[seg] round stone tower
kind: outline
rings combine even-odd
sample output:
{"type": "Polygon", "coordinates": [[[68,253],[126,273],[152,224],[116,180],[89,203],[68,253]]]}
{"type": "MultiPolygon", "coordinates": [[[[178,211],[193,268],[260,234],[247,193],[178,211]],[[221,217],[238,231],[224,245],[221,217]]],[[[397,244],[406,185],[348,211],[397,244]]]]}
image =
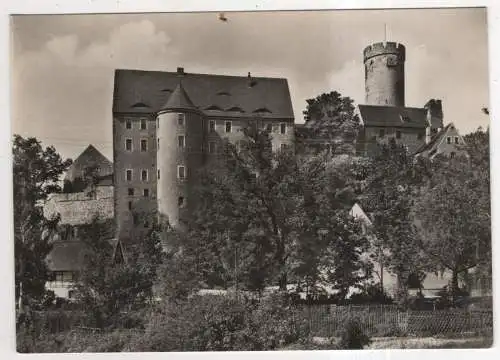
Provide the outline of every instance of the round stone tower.
{"type": "Polygon", "coordinates": [[[405,47],[401,44],[393,42],[381,42],[367,46],[364,50],[365,79],[366,105],[373,105],[398,106],[405,106],[405,92],[404,94],[405,80],[404,66],[405,58],[405,47]]]}
{"type": "Polygon", "coordinates": [[[181,83],[179,84],[170,96],[167,102],[158,113],[157,124],[157,198],[159,215],[168,219],[172,226],[182,225],[180,221],[188,211],[190,202],[189,195],[195,173],[203,164],[203,142],[204,136],[203,115],[189,98],[181,83]]]}

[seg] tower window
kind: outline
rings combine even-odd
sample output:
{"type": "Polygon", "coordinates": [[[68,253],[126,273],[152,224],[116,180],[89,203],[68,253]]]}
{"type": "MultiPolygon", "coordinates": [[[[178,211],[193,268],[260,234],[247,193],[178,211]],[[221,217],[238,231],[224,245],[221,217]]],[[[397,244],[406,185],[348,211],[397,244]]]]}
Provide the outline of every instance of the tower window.
{"type": "Polygon", "coordinates": [[[149,189],[145,188],[147,189],[143,189],[143,196],[145,197],[149,197],[149,189]]]}
{"type": "Polygon", "coordinates": [[[160,179],[160,169],[158,169],[157,172],[157,179],[160,179]]]}
{"type": "Polygon", "coordinates": [[[186,178],[186,170],[185,166],[181,165],[179,165],[177,170],[178,178],[182,180],[186,178]]]}
{"type": "Polygon", "coordinates": [[[286,125],[285,123],[281,123],[280,126],[280,130],[281,134],[286,134],[286,125]]]}
{"type": "Polygon", "coordinates": [[[134,188],[128,188],[128,195],[130,196],[134,196],[134,188]]]}
{"type": "Polygon", "coordinates": [[[157,117],[157,128],[159,128],[159,117],[157,117]]]}
{"type": "Polygon", "coordinates": [[[385,129],[380,129],[379,132],[379,137],[381,137],[381,138],[385,136],[385,129]]]}
{"type": "Polygon", "coordinates": [[[180,135],[179,137],[178,135],[178,147],[182,149],[185,147],[185,137],[184,135],[180,135]]]}
{"type": "Polygon", "coordinates": [[[132,140],[131,138],[127,138],[125,141],[125,147],[126,151],[132,151],[132,140]]]}
{"type": "Polygon", "coordinates": [[[148,179],[148,171],[144,169],[141,172],[141,180],[143,181],[147,181],[148,179]]]}
{"type": "Polygon", "coordinates": [[[447,137],[447,144],[451,144],[451,137],[447,137]]]}
{"type": "Polygon", "coordinates": [[[183,208],[185,205],[185,198],[183,196],[179,196],[178,199],[178,207],[183,208]]]}
{"type": "Polygon", "coordinates": [[[147,128],[147,120],[143,118],[143,119],[140,120],[140,129],[142,130],[146,130],[147,128]]]}
{"type": "Polygon", "coordinates": [[[126,129],[132,129],[132,124],[131,120],[126,120],[126,129]]]}
{"type": "Polygon", "coordinates": [[[401,131],[396,131],[396,139],[400,139],[401,137],[401,131]]]}
{"type": "Polygon", "coordinates": [[[215,120],[210,120],[209,123],[209,132],[215,132],[215,124],[216,126],[215,120]]]}
{"type": "Polygon", "coordinates": [[[159,150],[160,146],[160,140],[158,137],[157,142],[157,150],[159,150]]]}
{"type": "Polygon", "coordinates": [[[185,114],[181,113],[178,113],[177,117],[178,125],[180,126],[184,126],[185,118],[185,114]]]}
{"type": "Polygon", "coordinates": [[[216,143],[214,142],[210,142],[208,143],[208,147],[209,153],[211,153],[212,154],[216,152],[216,143]]]}
{"type": "Polygon", "coordinates": [[[226,121],[225,124],[225,132],[227,133],[231,133],[232,129],[232,122],[230,121],[226,121]]]}
{"type": "Polygon", "coordinates": [[[131,169],[127,169],[126,172],[126,180],[128,181],[132,181],[132,171],[131,169]]]}
{"type": "Polygon", "coordinates": [[[141,139],[141,152],[146,152],[147,150],[147,139],[141,139]]]}
{"type": "Polygon", "coordinates": [[[129,201],[128,204],[128,210],[132,210],[132,201],[129,201]]]}

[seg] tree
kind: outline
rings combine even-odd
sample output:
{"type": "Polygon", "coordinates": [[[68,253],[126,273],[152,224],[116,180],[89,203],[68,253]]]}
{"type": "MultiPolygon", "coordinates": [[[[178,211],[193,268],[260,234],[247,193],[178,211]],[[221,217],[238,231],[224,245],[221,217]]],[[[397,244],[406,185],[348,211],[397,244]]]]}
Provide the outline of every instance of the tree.
{"type": "Polygon", "coordinates": [[[440,270],[448,270],[452,273],[451,292],[454,297],[459,292],[459,276],[474,267],[491,258],[491,231],[489,177],[489,171],[479,171],[466,157],[458,157],[454,159],[437,159],[433,166],[433,177],[426,183],[425,190],[415,206],[415,215],[419,222],[420,240],[422,250],[435,261],[440,270]]]}
{"type": "Polygon", "coordinates": [[[13,178],[15,249],[16,296],[18,315],[25,313],[25,306],[29,308],[42,298],[44,294],[45,283],[48,278],[48,274],[45,262],[45,258],[51,250],[52,235],[56,228],[58,219],[45,219],[40,203],[46,199],[49,193],[60,191],[59,182],[60,175],[71,165],[71,159],[63,160],[54,147],[50,146],[44,149],[39,141],[35,138],[24,138],[18,135],[14,135],[13,142],[13,178]]]}
{"type": "Polygon", "coordinates": [[[303,112],[305,121],[302,137],[300,133],[297,139],[301,139],[307,143],[308,140],[323,143],[328,143],[329,151],[333,154],[347,153],[352,154],[355,152],[355,142],[357,137],[360,124],[359,118],[355,113],[355,108],[353,104],[353,100],[348,97],[344,97],[336,91],[328,93],[323,93],[315,98],[306,100],[308,108],[303,112]]]}
{"type": "Polygon", "coordinates": [[[367,181],[367,187],[362,202],[366,210],[373,215],[373,229],[375,236],[374,247],[376,258],[390,272],[396,274],[397,280],[397,300],[404,303],[406,298],[409,275],[427,269],[429,265],[416,240],[416,232],[412,211],[415,200],[421,195],[421,185],[430,175],[427,160],[420,158],[414,158],[408,154],[405,148],[399,145],[394,140],[387,144],[380,145],[380,150],[375,157],[371,159],[371,167],[367,181]]]}
{"type": "Polygon", "coordinates": [[[122,311],[133,311],[141,309],[153,299],[153,285],[156,280],[157,269],[163,258],[162,250],[159,238],[156,234],[156,227],[153,227],[147,236],[142,239],[136,239],[135,244],[129,244],[125,247],[121,242],[112,241],[110,236],[111,232],[109,224],[95,217],[91,224],[83,226],[80,232],[80,238],[84,245],[85,254],[83,267],[79,271],[76,284],[76,298],[88,313],[93,326],[101,328],[117,325],[122,311]]]}
{"type": "Polygon", "coordinates": [[[297,157],[292,150],[272,151],[270,134],[252,126],[244,129],[245,140],[237,147],[227,142],[218,163],[207,168],[199,177],[201,181],[196,191],[197,207],[188,222],[189,236],[188,244],[195,244],[190,253],[197,261],[195,266],[206,275],[218,273],[218,285],[241,287],[252,290],[261,290],[266,286],[277,285],[284,291],[290,280],[312,286],[321,279],[320,266],[321,255],[327,246],[344,246],[339,237],[347,241],[351,233],[357,231],[353,228],[333,227],[340,213],[348,214],[348,186],[340,179],[334,178],[335,172],[328,170],[328,158],[323,155],[308,157],[297,157]],[[320,232],[326,229],[333,230],[326,236],[320,232]]]}

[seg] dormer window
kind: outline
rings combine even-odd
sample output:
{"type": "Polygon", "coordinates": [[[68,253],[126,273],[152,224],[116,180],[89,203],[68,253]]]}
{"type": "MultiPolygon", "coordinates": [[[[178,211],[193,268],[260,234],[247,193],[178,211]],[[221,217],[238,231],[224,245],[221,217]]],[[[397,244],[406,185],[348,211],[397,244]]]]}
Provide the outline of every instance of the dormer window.
{"type": "Polygon", "coordinates": [[[457,136],[456,135],[454,139],[455,143],[455,144],[459,144],[459,137],[457,136]]]}
{"type": "Polygon", "coordinates": [[[140,129],[142,130],[146,130],[147,128],[147,120],[143,118],[140,121],[140,129]]]}
{"type": "Polygon", "coordinates": [[[447,144],[451,144],[451,137],[447,137],[447,144]]]}

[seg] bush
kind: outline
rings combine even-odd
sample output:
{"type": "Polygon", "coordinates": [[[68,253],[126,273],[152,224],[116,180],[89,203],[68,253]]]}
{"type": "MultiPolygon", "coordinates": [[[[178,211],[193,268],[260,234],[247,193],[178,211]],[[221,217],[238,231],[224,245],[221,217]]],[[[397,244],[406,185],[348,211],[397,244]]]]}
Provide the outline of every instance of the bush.
{"type": "Polygon", "coordinates": [[[290,305],[288,300],[280,296],[271,296],[258,304],[246,299],[239,299],[223,296],[205,296],[196,296],[180,302],[166,302],[158,309],[152,313],[144,335],[132,343],[126,351],[238,351],[271,350],[283,347],[308,337],[307,328],[294,320],[290,305]]]}
{"type": "Polygon", "coordinates": [[[358,319],[353,318],[348,321],[344,330],[341,335],[341,339],[339,345],[340,349],[362,349],[371,343],[371,341],[367,335],[364,332],[358,319]]]}

